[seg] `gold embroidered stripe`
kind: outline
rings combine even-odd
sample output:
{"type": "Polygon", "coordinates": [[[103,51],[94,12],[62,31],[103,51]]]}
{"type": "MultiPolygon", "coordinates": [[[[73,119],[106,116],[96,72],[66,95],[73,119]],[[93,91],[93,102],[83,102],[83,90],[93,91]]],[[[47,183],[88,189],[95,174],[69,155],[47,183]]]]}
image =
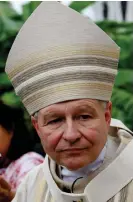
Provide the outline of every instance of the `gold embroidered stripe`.
{"type": "Polygon", "coordinates": [[[75,74],[71,73],[61,74],[60,75],[58,78],[56,74],[45,78],[46,77],[37,80],[37,81],[31,83],[28,85],[27,83],[27,89],[25,92],[25,87],[18,91],[17,93],[20,95],[21,99],[23,99],[27,96],[33,92],[37,92],[39,90],[44,86],[46,87],[51,85],[58,84],[60,85],[65,82],[80,81],[87,83],[93,81],[101,82],[103,81],[110,84],[114,82],[114,74],[110,74],[105,72],[104,74],[99,71],[99,73],[96,73],[92,71],[89,72],[89,75],[87,71],[83,71],[85,72],[75,72],[75,74]]]}
{"type": "Polygon", "coordinates": [[[118,60],[119,52],[119,50],[117,50],[109,46],[103,45],[100,46],[92,44],[88,43],[90,44],[79,44],[67,46],[64,45],[63,47],[51,47],[47,48],[47,52],[46,50],[38,52],[36,52],[33,54],[31,53],[26,59],[26,57],[21,60],[21,59],[18,61],[12,64],[8,65],[7,63],[6,68],[7,70],[8,68],[8,75],[11,80],[18,72],[21,72],[27,69],[28,68],[41,63],[45,63],[52,59],[52,60],[56,60],[58,57],[59,59],[61,58],[77,56],[78,57],[90,55],[91,56],[100,57],[104,57],[118,60]]]}
{"type": "Polygon", "coordinates": [[[87,98],[103,100],[108,100],[110,96],[112,88],[112,85],[104,83],[76,83],[72,83],[68,82],[70,83],[65,83],[62,85],[53,86],[46,88],[41,88],[41,90],[37,92],[33,93],[26,97],[25,98],[23,101],[24,105],[28,107],[27,108],[31,115],[34,111],[37,111],[42,108],[51,104],[58,102],[70,100],[87,98]]]}
{"type": "Polygon", "coordinates": [[[48,71],[51,70],[58,68],[66,67],[68,66],[72,66],[74,69],[74,66],[81,66],[81,67],[86,65],[93,66],[99,66],[112,69],[117,69],[117,64],[116,60],[104,58],[88,57],[82,57],[78,58],[69,58],[56,60],[48,62],[49,63],[42,64],[29,68],[23,72],[20,73],[22,74],[17,74],[17,76],[16,77],[12,79],[12,81],[15,86],[19,85],[26,80],[30,79],[32,77],[37,75],[48,71]]]}

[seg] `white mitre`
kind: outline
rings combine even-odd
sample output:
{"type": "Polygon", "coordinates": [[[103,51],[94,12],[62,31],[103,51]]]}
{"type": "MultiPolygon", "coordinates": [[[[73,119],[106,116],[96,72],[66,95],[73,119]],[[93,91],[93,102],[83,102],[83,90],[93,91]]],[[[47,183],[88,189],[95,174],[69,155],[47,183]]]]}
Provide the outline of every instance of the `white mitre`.
{"type": "Polygon", "coordinates": [[[58,2],[43,1],[27,20],[19,32],[13,44],[8,57],[6,65],[6,71],[17,93],[30,114],[32,114],[41,109],[52,104],[64,101],[87,98],[102,100],[106,101],[110,100],[115,77],[117,73],[117,69],[119,56],[119,48],[111,38],[89,19],[84,17],[77,12],[65,6],[58,2]]]}

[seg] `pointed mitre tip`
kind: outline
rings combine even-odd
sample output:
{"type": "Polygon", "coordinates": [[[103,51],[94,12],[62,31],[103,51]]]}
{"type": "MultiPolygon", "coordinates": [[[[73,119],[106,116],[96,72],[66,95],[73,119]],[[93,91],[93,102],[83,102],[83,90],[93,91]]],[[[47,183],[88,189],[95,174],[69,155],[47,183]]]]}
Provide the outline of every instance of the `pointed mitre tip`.
{"type": "Polygon", "coordinates": [[[31,15],[24,24],[20,30],[13,44],[8,57],[6,65],[6,69],[11,68],[19,63],[23,63],[26,60],[32,55],[36,55],[41,53],[41,52],[45,53],[52,49],[67,49],[71,47],[81,45],[90,47],[90,49],[98,49],[102,52],[105,46],[106,52],[108,50],[115,53],[117,58],[119,57],[119,48],[113,40],[100,28],[94,23],[90,19],[86,18],[77,12],[70,8],[58,2],[44,1],[37,8],[31,15]]]}

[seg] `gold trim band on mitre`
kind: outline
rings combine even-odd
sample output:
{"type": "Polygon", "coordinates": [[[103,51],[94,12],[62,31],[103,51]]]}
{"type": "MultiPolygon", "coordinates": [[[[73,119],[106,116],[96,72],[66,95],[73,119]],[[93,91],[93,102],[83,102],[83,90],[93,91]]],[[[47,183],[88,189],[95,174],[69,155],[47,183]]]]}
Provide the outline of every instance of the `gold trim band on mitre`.
{"type": "Polygon", "coordinates": [[[112,85],[105,83],[97,83],[99,82],[91,83],[75,82],[71,83],[63,83],[63,85],[52,86],[47,88],[42,89],[39,91],[28,96],[23,99],[23,103],[31,115],[37,111],[42,108],[54,103],[61,102],[69,100],[82,99],[87,99],[85,98],[92,99],[96,99],[105,101],[109,101],[111,97],[112,91],[112,85]]]}
{"type": "Polygon", "coordinates": [[[6,68],[6,72],[7,72],[10,79],[11,79],[19,72],[21,72],[34,65],[37,65],[41,63],[45,63],[49,61],[50,60],[56,60],[57,58],[59,59],[67,57],[79,56],[92,56],[90,55],[97,57],[105,57],[114,59],[118,60],[119,56],[119,50],[114,49],[114,48],[103,45],[100,46],[92,44],[75,44],[77,45],[69,46],[65,45],[62,47],[51,47],[48,49],[47,47],[47,51],[45,50],[44,50],[30,54],[24,58],[17,61],[12,64],[7,64],[6,68]]]}
{"type": "Polygon", "coordinates": [[[117,69],[117,65],[118,65],[116,60],[102,57],[88,56],[84,56],[82,57],[71,57],[67,58],[57,59],[53,61],[50,61],[46,63],[39,64],[36,66],[32,66],[21,72],[16,72],[16,76],[11,79],[13,80],[11,80],[14,86],[18,86],[19,85],[25,81],[39,74],[53,70],[60,69],[60,70],[65,67],[67,67],[66,68],[70,66],[76,69],[76,66],[80,66],[82,72],[82,66],[88,66],[88,72],[90,67],[90,66],[94,66],[95,69],[95,66],[99,66],[99,69],[104,67],[106,72],[106,68],[110,68],[110,71],[112,68],[112,72],[115,69],[117,69]]]}

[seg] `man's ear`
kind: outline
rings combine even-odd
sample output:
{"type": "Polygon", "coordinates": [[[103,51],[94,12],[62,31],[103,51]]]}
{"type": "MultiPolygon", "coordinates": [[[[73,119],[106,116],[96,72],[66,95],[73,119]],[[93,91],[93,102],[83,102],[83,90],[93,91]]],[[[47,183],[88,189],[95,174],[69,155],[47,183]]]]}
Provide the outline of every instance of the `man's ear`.
{"type": "Polygon", "coordinates": [[[113,102],[109,101],[106,106],[105,113],[105,119],[108,126],[109,128],[110,125],[112,112],[112,103],[113,102]]]}
{"type": "Polygon", "coordinates": [[[40,133],[37,119],[33,116],[31,116],[31,121],[34,127],[37,132],[37,133],[40,137],[40,133]]]}

